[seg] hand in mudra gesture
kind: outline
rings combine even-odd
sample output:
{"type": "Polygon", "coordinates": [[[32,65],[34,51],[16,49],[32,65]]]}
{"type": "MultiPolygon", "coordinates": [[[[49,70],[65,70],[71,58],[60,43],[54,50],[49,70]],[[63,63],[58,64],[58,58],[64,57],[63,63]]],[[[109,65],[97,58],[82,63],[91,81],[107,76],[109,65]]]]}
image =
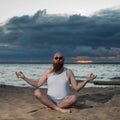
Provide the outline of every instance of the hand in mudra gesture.
{"type": "Polygon", "coordinates": [[[87,79],[89,81],[94,80],[97,76],[98,75],[94,75],[92,72],[87,79]]]}
{"type": "Polygon", "coordinates": [[[25,78],[24,74],[20,71],[21,72],[16,72],[16,76],[19,78],[23,78],[21,79],[25,78]]]}

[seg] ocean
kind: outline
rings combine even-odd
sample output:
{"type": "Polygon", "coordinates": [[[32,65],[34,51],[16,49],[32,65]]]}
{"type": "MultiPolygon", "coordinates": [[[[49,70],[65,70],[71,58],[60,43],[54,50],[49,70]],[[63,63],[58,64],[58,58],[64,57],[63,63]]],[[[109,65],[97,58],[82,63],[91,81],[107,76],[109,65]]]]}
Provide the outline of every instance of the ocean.
{"type": "MultiPolygon", "coordinates": [[[[5,85],[9,85],[21,87],[31,87],[30,85],[23,80],[16,77],[15,72],[21,71],[29,78],[34,80],[38,80],[47,68],[51,67],[53,65],[51,64],[0,64],[0,84],[5,85]]],[[[75,76],[76,80],[80,81],[81,80],[85,80],[87,76],[91,73],[93,73],[98,76],[97,77],[94,81],[120,81],[120,64],[65,64],[64,66],[72,70],[75,76]]],[[[90,82],[84,87],[111,87],[111,85],[106,85],[108,86],[102,85],[95,85],[91,82],[90,82]]],[[[46,84],[40,87],[45,88],[47,87],[46,84]]]]}

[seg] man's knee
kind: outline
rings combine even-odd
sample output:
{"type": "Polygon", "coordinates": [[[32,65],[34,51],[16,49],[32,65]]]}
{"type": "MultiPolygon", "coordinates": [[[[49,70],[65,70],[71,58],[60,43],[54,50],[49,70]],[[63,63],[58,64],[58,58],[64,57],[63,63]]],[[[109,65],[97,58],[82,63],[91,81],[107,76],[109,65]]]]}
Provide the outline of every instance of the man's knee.
{"type": "Polygon", "coordinates": [[[77,96],[76,95],[72,95],[72,102],[75,103],[77,102],[77,96]]]}
{"type": "Polygon", "coordinates": [[[34,92],[34,96],[37,98],[41,98],[42,96],[42,95],[39,89],[36,89],[34,92]]]}

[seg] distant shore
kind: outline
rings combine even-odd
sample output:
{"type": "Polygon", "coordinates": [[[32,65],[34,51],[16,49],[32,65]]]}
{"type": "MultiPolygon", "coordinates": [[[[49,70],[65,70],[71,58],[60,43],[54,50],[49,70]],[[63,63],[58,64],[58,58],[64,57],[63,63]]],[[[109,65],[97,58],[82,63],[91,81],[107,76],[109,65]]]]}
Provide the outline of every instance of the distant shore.
{"type": "MultiPolygon", "coordinates": [[[[14,61],[0,61],[0,64],[51,64],[51,61],[43,62],[34,62],[28,61],[24,62],[14,61]]],[[[87,63],[83,63],[69,62],[65,62],[65,64],[120,64],[120,62],[95,62],[87,63]]]]}
{"type": "MultiPolygon", "coordinates": [[[[33,95],[34,89],[35,88],[28,88],[16,87],[4,85],[0,85],[0,120],[15,120],[19,119],[28,120],[53,120],[51,119],[58,120],[105,120],[119,120],[120,116],[120,87],[99,88],[96,87],[84,88],[80,91],[76,93],[75,91],[71,90],[71,94],[76,94],[78,97],[78,101],[75,106],[71,107],[72,113],[68,114],[59,113],[59,112],[52,110],[47,109],[46,107],[37,101],[33,95]]],[[[41,91],[45,93],[46,91],[46,89],[41,89],[41,91]]]]}

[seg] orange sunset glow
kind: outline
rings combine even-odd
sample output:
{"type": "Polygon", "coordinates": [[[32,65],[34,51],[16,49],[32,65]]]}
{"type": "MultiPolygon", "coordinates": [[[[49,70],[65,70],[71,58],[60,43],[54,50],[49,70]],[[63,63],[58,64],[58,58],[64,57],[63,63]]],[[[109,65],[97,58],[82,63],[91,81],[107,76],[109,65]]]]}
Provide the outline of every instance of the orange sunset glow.
{"type": "Polygon", "coordinates": [[[78,60],[75,62],[85,64],[94,62],[91,60],[78,60]]]}

